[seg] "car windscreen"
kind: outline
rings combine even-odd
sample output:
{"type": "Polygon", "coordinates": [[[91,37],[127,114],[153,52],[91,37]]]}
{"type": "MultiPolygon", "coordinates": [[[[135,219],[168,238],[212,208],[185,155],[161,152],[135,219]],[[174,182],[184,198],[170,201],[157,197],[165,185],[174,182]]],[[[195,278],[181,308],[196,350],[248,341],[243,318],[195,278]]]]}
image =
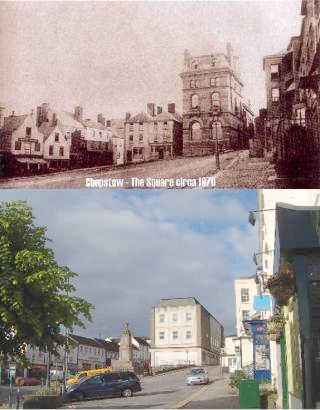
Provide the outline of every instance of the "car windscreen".
{"type": "Polygon", "coordinates": [[[205,373],[204,369],[193,369],[190,371],[190,375],[200,375],[205,373]]]}

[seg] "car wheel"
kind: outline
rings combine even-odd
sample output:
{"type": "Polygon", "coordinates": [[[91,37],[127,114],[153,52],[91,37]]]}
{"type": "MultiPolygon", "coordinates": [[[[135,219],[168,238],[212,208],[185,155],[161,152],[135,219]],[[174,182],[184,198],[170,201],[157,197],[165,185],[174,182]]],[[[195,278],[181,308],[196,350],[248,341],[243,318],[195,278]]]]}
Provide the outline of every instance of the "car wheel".
{"type": "Polygon", "coordinates": [[[84,398],[84,394],[81,392],[76,392],[74,395],[75,402],[76,401],[82,401],[84,398]]]}
{"type": "Polygon", "coordinates": [[[122,394],[123,397],[131,397],[132,395],[132,390],[130,389],[126,389],[124,390],[123,390],[121,394],[122,394]]]}

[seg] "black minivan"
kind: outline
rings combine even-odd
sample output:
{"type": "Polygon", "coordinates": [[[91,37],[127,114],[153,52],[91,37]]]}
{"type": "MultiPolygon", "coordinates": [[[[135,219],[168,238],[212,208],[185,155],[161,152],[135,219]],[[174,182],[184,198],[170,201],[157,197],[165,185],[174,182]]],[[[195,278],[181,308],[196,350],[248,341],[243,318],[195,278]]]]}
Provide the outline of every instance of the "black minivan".
{"type": "Polygon", "coordinates": [[[113,372],[86,377],[80,380],[78,383],[68,386],[64,397],[68,400],[75,400],[79,401],[85,399],[101,398],[117,396],[130,397],[135,392],[141,391],[141,385],[138,377],[132,372],[122,371],[124,372],[113,372]]]}

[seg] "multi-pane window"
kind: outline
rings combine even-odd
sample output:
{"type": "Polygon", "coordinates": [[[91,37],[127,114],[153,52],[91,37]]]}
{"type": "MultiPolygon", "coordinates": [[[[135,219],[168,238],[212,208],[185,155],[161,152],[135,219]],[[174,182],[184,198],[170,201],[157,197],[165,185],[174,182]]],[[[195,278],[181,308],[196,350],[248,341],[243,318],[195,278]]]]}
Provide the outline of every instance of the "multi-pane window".
{"type": "Polygon", "coordinates": [[[15,141],[15,150],[21,150],[21,141],[15,141]]]}
{"type": "Polygon", "coordinates": [[[178,338],[178,331],[173,331],[172,334],[172,338],[173,340],[177,340],[178,338]]]}
{"type": "Polygon", "coordinates": [[[201,140],[201,127],[199,123],[198,122],[194,122],[191,127],[191,140],[197,141],[201,140]]]}
{"type": "Polygon", "coordinates": [[[242,313],[242,319],[243,321],[248,320],[249,320],[249,311],[247,310],[243,310],[242,313]]]}
{"type": "Polygon", "coordinates": [[[139,131],[143,131],[144,127],[144,126],[143,122],[140,122],[139,125],[139,131]]]}
{"type": "Polygon", "coordinates": [[[129,141],[132,142],[133,142],[133,135],[130,135],[129,137],[129,141]]]}
{"type": "Polygon", "coordinates": [[[247,288],[242,288],[241,291],[241,302],[243,303],[247,303],[249,300],[249,289],[247,288]]]}
{"type": "Polygon", "coordinates": [[[305,126],[305,107],[294,110],[296,111],[295,112],[295,122],[300,125],[305,126]]]}
{"type": "Polygon", "coordinates": [[[187,330],[186,333],[186,339],[191,339],[192,337],[192,331],[191,330],[187,330]]]}
{"type": "Polygon", "coordinates": [[[162,323],[165,321],[165,316],[162,312],[159,316],[159,322],[162,323]]]}
{"type": "Polygon", "coordinates": [[[195,80],[191,80],[190,83],[190,88],[195,88],[195,80]]]}
{"type": "Polygon", "coordinates": [[[165,336],[165,332],[164,331],[160,331],[159,334],[159,338],[160,340],[164,340],[165,336]]]}
{"type": "Polygon", "coordinates": [[[275,80],[279,79],[279,65],[277,64],[271,64],[270,68],[271,76],[271,80],[275,80]]]}
{"type": "Polygon", "coordinates": [[[143,142],[143,135],[140,134],[139,137],[139,142],[143,142]]]}
{"type": "Polygon", "coordinates": [[[280,95],[280,91],[279,88],[273,88],[271,91],[272,102],[279,102],[280,95]]]}
{"type": "Polygon", "coordinates": [[[199,98],[197,94],[193,94],[195,95],[192,95],[191,100],[191,107],[193,108],[197,108],[199,105],[199,98]]]}
{"type": "Polygon", "coordinates": [[[187,312],[186,315],[186,320],[188,321],[192,320],[192,313],[191,312],[187,312]]]}
{"type": "Polygon", "coordinates": [[[59,155],[62,156],[64,156],[64,147],[60,147],[59,151],[59,155]]]}
{"type": "Polygon", "coordinates": [[[218,92],[214,92],[213,94],[212,92],[212,108],[220,108],[220,94],[218,92]]]}
{"type": "Polygon", "coordinates": [[[210,85],[213,86],[219,86],[219,77],[214,77],[216,78],[211,78],[210,81],[210,85]]]}
{"type": "Polygon", "coordinates": [[[129,131],[133,131],[134,124],[132,123],[130,123],[129,127],[129,131]]]}
{"type": "Polygon", "coordinates": [[[53,145],[50,145],[49,148],[49,155],[53,155],[53,145]]]}
{"type": "Polygon", "coordinates": [[[172,321],[177,322],[178,320],[178,313],[176,312],[175,311],[172,315],[172,321]]]}

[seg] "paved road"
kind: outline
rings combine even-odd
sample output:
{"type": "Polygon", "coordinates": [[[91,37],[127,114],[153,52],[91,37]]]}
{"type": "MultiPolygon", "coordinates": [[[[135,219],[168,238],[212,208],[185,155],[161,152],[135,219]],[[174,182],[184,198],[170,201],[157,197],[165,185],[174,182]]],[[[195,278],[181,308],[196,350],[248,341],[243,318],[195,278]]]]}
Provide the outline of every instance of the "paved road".
{"type": "MultiPolygon", "coordinates": [[[[201,394],[203,388],[208,386],[187,386],[186,381],[188,370],[174,372],[152,377],[146,377],[142,379],[142,391],[129,398],[116,398],[95,400],[91,400],[73,403],[65,405],[66,408],[85,408],[89,409],[94,408],[130,409],[157,408],[169,409],[182,408],[188,401],[188,399],[193,397],[197,394],[201,394]]],[[[219,379],[219,367],[216,366],[208,368],[211,380],[219,379]]],[[[213,380],[212,385],[215,384],[213,380]]]]}
{"type": "MultiPolygon", "coordinates": [[[[207,157],[183,158],[176,158],[172,160],[164,160],[127,166],[122,168],[111,168],[105,167],[68,171],[45,175],[29,177],[24,177],[7,179],[0,182],[0,188],[82,188],[86,186],[86,178],[101,179],[108,180],[110,177],[112,180],[119,179],[124,179],[124,184],[123,188],[132,188],[132,178],[137,177],[145,180],[148,178],[158,179],[163,178],[177,179],[181,178],[190,179],[198,179],[200,177],[211,177],[217,172],[216,167],[215,156],[205,156],[207,157]]],[[[222,170],[231,165],[232,165],[238,156],[240,152],[228,152],[220,155],[220,162],[222,170]]],[[[123,186],[113,186],[113,188],[120,188],[123,186]]],[[[145,188],[141,186],[134,186],[137,188],[145,188]]],[[[213,186],[208,187],[213,189],[213,186]]],[[[171,188],[178,188],[176,186],[171,188]]]]}
{"type": "MultiPolygon", "coordinates": [[[[10,390],[8,385],[0,385],[0,408],[3,403],[7,404],[9,399],[9,390],[10,390]]],[[[21,396],[25,396],[33,394],[42,387],[40,386],[23,386],[20,388],[20,392],[21,396]]],[[[16,402],[17,392],[17,388],[18,387],[14,386],[12,388],[14,405],[16,402]]]]}

